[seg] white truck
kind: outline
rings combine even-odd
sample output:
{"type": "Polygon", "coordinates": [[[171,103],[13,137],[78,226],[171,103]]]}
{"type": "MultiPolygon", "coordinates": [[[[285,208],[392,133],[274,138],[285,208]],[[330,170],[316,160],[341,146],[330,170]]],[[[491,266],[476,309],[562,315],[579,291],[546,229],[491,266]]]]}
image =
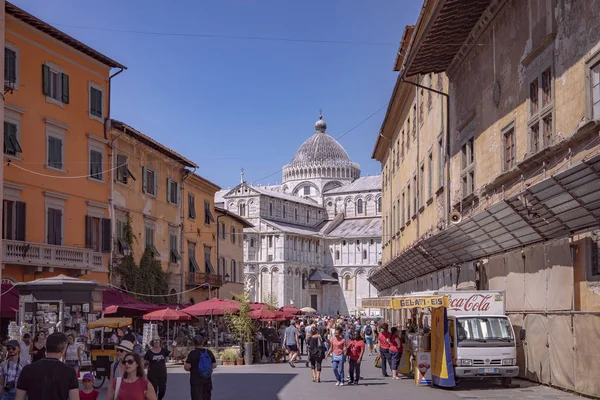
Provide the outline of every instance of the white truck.
{"type": "Polygon", "coordinates": [[[447,310],[452,358],[456,379],[500,379],[502,384],[506,386],[510,385],[513,377],[518,376],[517,356],[515,334],[510,320],[505,314],[505,293],[501,291],[457,291],[455,292],[438,292],[449,297],[449,306],[447,310]]]}

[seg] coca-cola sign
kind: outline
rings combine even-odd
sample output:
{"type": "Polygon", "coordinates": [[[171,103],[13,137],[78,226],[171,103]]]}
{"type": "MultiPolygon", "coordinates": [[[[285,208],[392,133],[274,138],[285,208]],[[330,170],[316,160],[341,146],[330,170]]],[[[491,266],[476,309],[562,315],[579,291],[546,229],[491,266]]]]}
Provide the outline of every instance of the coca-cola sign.
{"type": "Polygon", "coordinates": [[[453,315],[477,315],[481,314],[496,315],[504,315],[504,302],[503,293],[499,292],[454,292],[452,293],[448,293],[449,301],[448,314],[453,315]]]}

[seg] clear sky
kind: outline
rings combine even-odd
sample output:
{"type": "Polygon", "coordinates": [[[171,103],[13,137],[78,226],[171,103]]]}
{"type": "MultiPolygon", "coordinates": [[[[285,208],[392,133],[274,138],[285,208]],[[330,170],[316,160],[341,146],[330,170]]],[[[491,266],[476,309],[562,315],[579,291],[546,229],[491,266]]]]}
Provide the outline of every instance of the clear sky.
{"type": "Polygon", "coordinates": [[[416,23],[422,0],[347,1],[227,0],[106,0],[102,2],[86,0],[13,0],[14,4],[62,30],[129,68],[113,80],[112,117],[123,121],[196,162],[200,167],[197,172],[224,188],[233,187],[239,182],[242,166],[248,183],[273,184],[281,182],[280,168],[290,161],[297,148],[312,134],[321,108],[328,126],[327,133],[337,138],[383,107],[377,114],[339,140],[353,161],[360,163],[363,176],[380,173],[380,164],[370,157],[396,77],[392,69],[395,56],[405,25],[416,23]],[[249,40],[241,37],[290,39],[294,40],[249,40]],[[324,43],[320,41],[353,43],[324,43]]]}

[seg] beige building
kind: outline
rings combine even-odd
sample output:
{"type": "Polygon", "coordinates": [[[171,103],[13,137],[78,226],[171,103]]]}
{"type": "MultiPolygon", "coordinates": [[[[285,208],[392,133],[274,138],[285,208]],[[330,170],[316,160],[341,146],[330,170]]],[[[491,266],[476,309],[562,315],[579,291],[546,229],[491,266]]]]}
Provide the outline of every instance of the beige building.
{"type": "Polygon", "coordinates": [[[254,226],[244,218],[236,214],[219,207],[215,207],[218,230],[218,238],[216,251],[218,262],[218,268],[217,272],[223,284],[219,291],[219,298],[224,299],[232,299],[234,295],[244,293],[244,228],[251,228],[254,226]]]}
{"type": "Polygon", "coordinates": [[[597,28],[597,4],[566,0],[489,0],[468,2],[427,0],[415,25],[406,29],[396,64],[399,76],[373,155],[381,164],[385,176],[383,188],[384,243],[383,264],[369,279],[383,296],[426,290],[494,289],[506,291],[506,308],[517,331],[525,328],[528,340],[518,343],[520,373],[523,377],[594,396],[600,395],[600,384],[595,375],[598,368],[595,345],[600,331],[600,274],[598,244],[600,221],[600,164],[599,147],[600,121],[600,33],[597,28]],[[407,151],[402,132],[411,131],[416,118],[416,135],[407,151]],[[438,95],[429,88],[447,93],[438,95]]]}

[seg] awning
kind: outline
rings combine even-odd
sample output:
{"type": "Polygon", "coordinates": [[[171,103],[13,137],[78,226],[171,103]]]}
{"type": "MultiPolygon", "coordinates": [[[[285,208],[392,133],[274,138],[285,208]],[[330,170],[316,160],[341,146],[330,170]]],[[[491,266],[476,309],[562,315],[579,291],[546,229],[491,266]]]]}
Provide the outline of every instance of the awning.
{"type": "Polygon", "coordinates": [[[319,281],[325,283],[338,283],[338,280],[326,274],[319,270],[314,270],[316,271],[312,272],[308,279],[310,281],[319,281]]]}
{"type": "Polygon", "coordinates": [[[1,294],[0,305],[0,318],[16,319],[16,314],[18,310],[19,304],[19,291],[14,285],[7,283],[3,283],[0,287],[1,294]]]}
{"type": "Polygon", "coordinates": [[[600,155],[596,155],[566,170],[534,184],[512,197],[505,199],[442,231],[418,242],[395,258],[378,269],[368,280],[379,290],[383,290],[454,264],[464,263],[538,242],[567,236],[571,233],[600,226],[600,155]]]}
{"type": "Polygon", "coordinates": [[[448,296],[404,296],[402,297],[397,297],[392,299],[392,308],[397,310],[401,309],[424,308],[433,307],[431,308],[444,307],[449,307],[449,301],[448,296]]]}
{"type": "Polygon", "coordinates": [[[165,306],[161,306],[140,301],[130,296],[125,293],[113,288],[106,288],[103,293],[103,312],[105,315],[112,314],[116,314],[119,310],[124,311],[135,312],[143,314],[149,312],[154,311],[158,309],[165,308],[165,306]]]}
{"type": "Polygon", "coordinates": [[[392,298],[390,297],[382,297],[380,298],[366,298],[362,299],[362,308],[381,308],[388,309],[392,308],[392,298]]]}

